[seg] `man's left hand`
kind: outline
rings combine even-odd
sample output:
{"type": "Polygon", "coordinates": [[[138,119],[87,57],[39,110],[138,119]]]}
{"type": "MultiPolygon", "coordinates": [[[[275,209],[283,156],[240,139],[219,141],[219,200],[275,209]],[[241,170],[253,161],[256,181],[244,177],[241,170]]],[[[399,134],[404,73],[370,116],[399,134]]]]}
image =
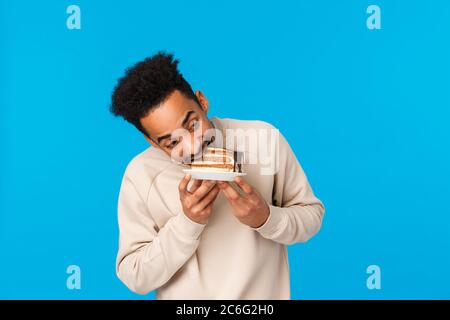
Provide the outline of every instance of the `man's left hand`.
{"type": "Polygon", "coordinates": [[[263,225],[269,217],[270,211],[269,206],[258,192],[241,177],[236,177],[235,181],[243,192],[243,196],[232,187],[230,183],[222,181],[218,182],[219,188],[223,190],[224,194],[232,206],[234,215],[243,223],[253,228],[257,228],[263,225]]]}

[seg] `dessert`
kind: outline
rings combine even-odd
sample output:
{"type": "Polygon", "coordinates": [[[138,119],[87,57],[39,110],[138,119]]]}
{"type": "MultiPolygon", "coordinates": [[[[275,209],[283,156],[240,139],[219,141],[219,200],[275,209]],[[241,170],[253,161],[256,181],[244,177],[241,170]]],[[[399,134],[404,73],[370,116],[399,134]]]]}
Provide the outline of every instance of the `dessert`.
{"type": "Polygon", "coordinates": [[[236,151],[229,150],[221,148],[209,147],[211,148],[207,148],[200,158],[193,160],[191,164],[191,169],[196,171],[217,172],[242,172],[242,157],[240,152],[236,151]]]}

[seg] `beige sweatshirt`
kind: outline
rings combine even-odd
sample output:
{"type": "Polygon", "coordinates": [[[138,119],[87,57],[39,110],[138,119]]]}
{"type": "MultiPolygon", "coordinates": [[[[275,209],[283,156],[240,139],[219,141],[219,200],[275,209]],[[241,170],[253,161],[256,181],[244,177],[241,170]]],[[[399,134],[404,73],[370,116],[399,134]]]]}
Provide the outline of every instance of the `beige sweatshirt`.
{"type": "MultiPolygon", "coordinates": [[[[257,189],[269,205],[270,213],[268,220],[261,227],[254,229],[239,222],[232,212],[231,206],[221,192],[214,203],[212,215],[206,225],[199,224],[189,219],[183,212],[179,198],[178,185],[184,174],[184,166],[175,163],[161,150],[151,147],[135,157],[127,166],[121,186],[118,205],[118,217],[120,236],[116,267],[118,277],[134,292],[144,294],[157,289],[157,299],[290,299],[289,267],[287,253],[287,245],[306,241],[319,231],[324,213],[323,204],[315,196],[300,165],[286,140],[280,133],[278,158],[279,170],[273,175],[262,175],[258,164],[244,165],[245,180],[257,189]]],[[[226,129],[274,128],[266,122],[211,118],[213,125],[225,134],[226,129]]]]}

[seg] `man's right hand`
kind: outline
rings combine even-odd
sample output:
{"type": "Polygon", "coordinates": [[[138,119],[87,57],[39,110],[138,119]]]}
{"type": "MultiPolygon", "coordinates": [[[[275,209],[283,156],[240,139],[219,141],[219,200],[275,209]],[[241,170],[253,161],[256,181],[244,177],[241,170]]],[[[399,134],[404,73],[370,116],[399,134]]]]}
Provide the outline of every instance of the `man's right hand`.
{"type": "Polygon", "coordinates": [[[194,180],[190,190],[186,189],[191,178],[191,174],[186,174],[179,184],[179,191],[180,199],[184,213],[186,216],[195,222],[202,224],[206,224],[212,212],[212,206],[220,190],[216,182],[217,181],[205,180],[194,180]]]}

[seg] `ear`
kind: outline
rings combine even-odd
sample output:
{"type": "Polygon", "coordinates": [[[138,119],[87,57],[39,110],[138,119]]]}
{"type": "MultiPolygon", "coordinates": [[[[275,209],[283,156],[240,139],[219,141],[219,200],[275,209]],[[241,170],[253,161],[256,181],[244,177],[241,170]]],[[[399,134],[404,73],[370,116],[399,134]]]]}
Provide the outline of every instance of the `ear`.
{"type": "Polygon", "coordinates": [[[200,106],[205,113],[206,115],[209,109],[209,104],[208,100],[204,94],[199,90],[196,90],[195,94],[200,104],[200,106]]]}
{"type": "Polygon", "coordinates": [[[151,139],[146,135],[144,134],[145,139],[154,147],[156,148],[160,148],[159,145],[158,145],[151,139]]]}

